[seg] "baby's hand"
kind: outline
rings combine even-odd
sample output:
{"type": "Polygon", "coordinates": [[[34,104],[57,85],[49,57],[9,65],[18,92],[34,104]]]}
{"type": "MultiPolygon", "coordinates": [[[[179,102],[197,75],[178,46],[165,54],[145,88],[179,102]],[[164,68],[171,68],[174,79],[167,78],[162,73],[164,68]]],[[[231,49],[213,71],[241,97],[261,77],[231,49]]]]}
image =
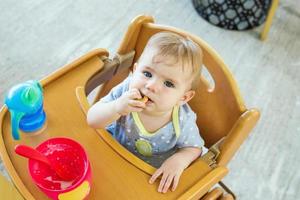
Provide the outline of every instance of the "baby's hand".
{"type": "Polygon", "coordinates": [[[129,89],[129,91],[125,92],[121,97],[116,100],[116,111],[121,115],[126,115],[130,113],[131,112],[140,112],[146,107],[145,102],[138,100],[142,98],[142,97],[138,89],[132,88],[133,89],[129,89]]]}
{"type": "Polygon", "coordinates": [[[150,179],[149,182],[151,185],[161,174],[162,176],[158,189],[158,192],[166,193],[168,190],[172,182],[173,182],[172,191],[174,191],[177,187],[180,177],[185,168],[186,167],[184,163],[182,163],[178,157],[173,157],[175,156],[168,158],[161,166],[159,169],[157,169],[150,179]]]}

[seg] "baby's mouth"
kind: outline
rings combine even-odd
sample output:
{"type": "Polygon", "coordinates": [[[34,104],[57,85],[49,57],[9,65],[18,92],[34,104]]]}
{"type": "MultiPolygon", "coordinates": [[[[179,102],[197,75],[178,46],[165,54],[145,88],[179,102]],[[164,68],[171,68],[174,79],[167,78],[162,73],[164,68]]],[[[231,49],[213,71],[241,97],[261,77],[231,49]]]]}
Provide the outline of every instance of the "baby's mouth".
{"type": "Polygon", "coordinates": [[[153,100],[147,96],[142,93],[141,94],[142,97],[141,100],[142,101],[146,103],[153,103],[153,100]]]}
{"type": "Polygon", "coordinates": [[[151,100],[148,96],[148,101],[147,102],[153,103],[152,98],[151,100]]]}

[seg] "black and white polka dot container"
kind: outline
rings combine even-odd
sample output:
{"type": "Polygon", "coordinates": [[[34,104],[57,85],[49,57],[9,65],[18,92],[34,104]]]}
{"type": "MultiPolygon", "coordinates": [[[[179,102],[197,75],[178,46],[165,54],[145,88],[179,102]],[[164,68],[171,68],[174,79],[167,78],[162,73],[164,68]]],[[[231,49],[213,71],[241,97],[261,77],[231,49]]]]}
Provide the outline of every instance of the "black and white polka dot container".
{"type": "Polygon", "coordinates": [[[193,0],[194,7],[200,15],[205,19],[212,24],[226,29],[233,30],[245,30],[253,28],[260,25],[265,21],[267,13],[271,3],[271,0],[193,0]]]}

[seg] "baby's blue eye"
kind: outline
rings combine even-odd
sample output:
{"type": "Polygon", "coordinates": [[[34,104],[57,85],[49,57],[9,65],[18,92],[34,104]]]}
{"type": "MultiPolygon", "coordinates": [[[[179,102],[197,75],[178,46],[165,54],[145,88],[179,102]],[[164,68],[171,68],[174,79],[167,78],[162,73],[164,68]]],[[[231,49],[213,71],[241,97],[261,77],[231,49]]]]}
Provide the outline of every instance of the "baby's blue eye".
{"type": "Polygon", "coordinates": [[[176,86],[171,82],[169,81],[165,81],[164,83],[166,87],[173,88],[176,86]]]}
{"type": "Polygon", "coordinates": [[[152,76],[152,74],[150,72],[146,71],[143,72],[143,73],[146,77],[151,78],[152,76]]]}

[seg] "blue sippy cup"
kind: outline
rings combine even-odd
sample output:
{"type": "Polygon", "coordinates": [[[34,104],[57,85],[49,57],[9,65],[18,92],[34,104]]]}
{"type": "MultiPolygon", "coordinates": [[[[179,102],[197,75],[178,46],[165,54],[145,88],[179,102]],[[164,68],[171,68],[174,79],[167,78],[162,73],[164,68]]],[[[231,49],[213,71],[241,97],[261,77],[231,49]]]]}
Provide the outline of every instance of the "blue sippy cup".
{"type": "Polygon", "coordinates": [[[15,140],[20,140],[19,128],[25,132],[33,132],[38,130],[43,127],[44,123],[45,123],[46,117],[45,113],[43,109],[43,92],[42,87],[38,81],[32,80],[16,85],[10,89],[5,99],[5,104],[6,104],[11,115],[11,119],[12,135],[15,140]]]}

